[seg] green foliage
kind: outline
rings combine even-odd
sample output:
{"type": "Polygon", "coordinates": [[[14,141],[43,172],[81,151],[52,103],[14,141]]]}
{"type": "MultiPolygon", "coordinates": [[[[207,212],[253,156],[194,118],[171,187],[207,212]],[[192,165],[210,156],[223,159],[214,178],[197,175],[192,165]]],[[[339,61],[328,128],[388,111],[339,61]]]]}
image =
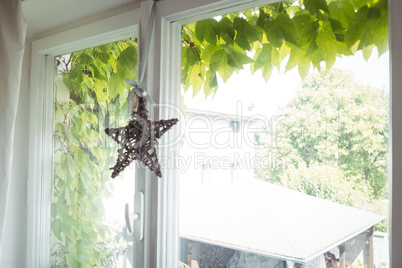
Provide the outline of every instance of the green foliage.
{"type": "Polygon", "coordinates": [[[299,75],[304,79],[307,75],[311,65],[321,71],[324,62],[326,71],[331,69],[337,57],[344,55],[351,55],[358,50],[362,50],[366,59],[370,57],[373,47],[377,47],[380,55],[388,50],[388,6],[386,0],[305,0],[303,1],[285,1],[240,12],[228,14],[221,17],[197,22],[183,27],[182,60],[182,84],[185,90],[193,88],[193,95],[199,94],[202,88],[206,97],[215,92],[219,86],[217,80],[218,75],[226,82],[233,73],[237,72],[250,63],[252,72],[261,71],[264,79],[268,80],[274,67],[279,68],[282,61],[289,55],[286,72],[298,66],[299,75]]]}
{"type": "Polygon", "coordinates": [[[87,49],[58,57],[57,62],[58,67],[56,78],[55,108],[54,149],[54,163],[52,201],[52,220],[51,224],[52,236],[52,267],[101,267],[112,266],[117,260],[117,248],[111,249],[110,245],[114,243],[118,235],[113,228],[104,224],[104,209],[101,201],[111,195],[112,191],[110,182],[111,178],[110,166],[115,162],[117,149],[109,146],[112,144],[103,130],[108,127],[115,127],[124,124],[128,109],[126,100],[129,88],[123,80],[127,77],[136,77],[137,47],[137,40],[130,39],[123,41],[87,49]]]}
{"type": "Polygon", "coordinates": [[[259,138],[267,149],[261,152],[262,157],[274,156],[278,164],[265,169],[258,170],[257,175],[260,179],[264,179],[307,194],[355,207],[377,212],[378,201],[387,197],[388,108],[387,97],[384,91],[354,83],[352,77],[344,72],[334,70],[327,73],[314,74],[306,79],[294,98],[288,104],[279,119],[276,129],[259,138]]]}

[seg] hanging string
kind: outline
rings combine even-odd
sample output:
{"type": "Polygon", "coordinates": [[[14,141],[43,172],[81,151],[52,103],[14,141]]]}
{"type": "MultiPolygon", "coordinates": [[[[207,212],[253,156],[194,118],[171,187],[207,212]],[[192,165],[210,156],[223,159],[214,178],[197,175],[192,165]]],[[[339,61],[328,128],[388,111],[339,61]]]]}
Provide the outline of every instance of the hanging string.
{"type": "MultiPolygon", "coordinates": [[[[133,87],[133,89],[128,98],[130,101],[133,91],[140,97],[144,97],[150,104],[156,104],[152,98],[143,88],[143,82],[145,75],[147,64],[148,57],[150,49],[151,39],[153,32],[155,16],[156,5],[156,1],[153,1],[151,12],[149,17],[146,36],[143,53],[141,59],[140,65],[138,67],[138,83],[134,80],[126,78],[126,84],[127,84],[133,87]]],[[[131,105],[128,106],[131,107],[131,105]]]]}

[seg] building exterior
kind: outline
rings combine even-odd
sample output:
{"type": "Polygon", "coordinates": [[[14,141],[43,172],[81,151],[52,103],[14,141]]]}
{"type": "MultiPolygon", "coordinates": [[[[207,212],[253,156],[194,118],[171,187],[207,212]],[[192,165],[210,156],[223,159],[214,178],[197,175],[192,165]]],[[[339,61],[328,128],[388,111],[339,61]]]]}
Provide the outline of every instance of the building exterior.
{"type": "Polygon", "coordinates": [[[381,253],[375,260],[374,225],[385,218],[382,216],[297,192],[263,181],[254,179],[254,166],[242,166],[239,159],[249,157],[247,164],[255,155],[254,143],[244,141],[247,137],[246,128],[261,123],[251,117],[237,117],[233,115],[188,109],[186,113],[186,139],[182,149],[182,155],[191,163],[180,177],[180,196],[179,231],[181,239],[181,256],[183,262],[194,267],[219,267],[224,264],[231,268],[242,267],[307,267],[324,268],[332,262],[336,262],[341,268],[348,267],[352,264],[362,263],[366,267],[373,267],[375,261],[376,267],[388,260],[381,253]],[[219,146],[226,146],[225,150],[221,150],[219,146]],[[216,137],[211,141],[207,140],[211,137],[216,137]],[[204,149],[196,147],[206,145],[204,149]]]}

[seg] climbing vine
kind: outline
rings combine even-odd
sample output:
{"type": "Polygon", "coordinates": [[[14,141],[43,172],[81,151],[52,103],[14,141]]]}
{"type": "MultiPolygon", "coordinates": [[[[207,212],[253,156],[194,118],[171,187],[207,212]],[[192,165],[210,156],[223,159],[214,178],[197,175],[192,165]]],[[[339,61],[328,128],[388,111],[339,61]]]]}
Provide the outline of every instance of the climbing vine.
{"type": "Polygon", "coordinates": [[[134,77],[136,73],[137,51],[137,40],[131,39],[123,41],[92,48],[57,57],[57,67],[55,96],[54,159],[52,194],[52,250],[51,267],[114,267],[118,258],[120,250],[127,248],[126,238],[128,233],[123,228],[106,223],[104,217],[105,211],[102,201],[112,195],[111,173],[109,169],[114,163],[117,154],[117,150],[104,132],[104,128],[121,126],[129,118],[128,105],[126,99],[130,88],[125,83],[125,77],[134,77]]]}
{"type": "Polygon", "coordinates": [[[305,79],[311,66],[319,70],[330,70],[337,57],[354,54],[357,50],[361,50],[366,60],[371,56],[372,50],[376,46],[380,56],[388,50],[388,4],[386,0],[301,0],[299,1],[285,1],[201,21],[184,26],[182,32],[183,39],[182,46],[182,74],[181,81],[185,90],[192,88],[193,95],[197,95],[202,88],[206,97],[218,90],[218,75],[225,82],[234,74],[249,64],[252,74],[260,69],[264,80],[268,80],[274,68],[280,69],[281,62],[286,63],[285,72],[297,67],[300,77],[305,79]]]}

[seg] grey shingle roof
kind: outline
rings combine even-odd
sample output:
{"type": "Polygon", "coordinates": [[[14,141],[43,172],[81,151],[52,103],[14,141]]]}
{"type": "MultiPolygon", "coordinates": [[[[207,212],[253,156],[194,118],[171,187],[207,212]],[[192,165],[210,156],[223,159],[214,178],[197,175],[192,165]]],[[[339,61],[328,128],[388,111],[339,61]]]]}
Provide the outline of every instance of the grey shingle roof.
{"type": "Polygon", "coordinates": [[[180,198],[180,214],[179,231],[181,237],[251,252],[281,259],[305,262],[357,235],[383,219],[384,217],[369,212],[313,197],[265,182],[256,180],[251,180],[246,182],[232,183],[222,187],[202,187],[197,192],[187,193],[186,197],[180,198]]]}

